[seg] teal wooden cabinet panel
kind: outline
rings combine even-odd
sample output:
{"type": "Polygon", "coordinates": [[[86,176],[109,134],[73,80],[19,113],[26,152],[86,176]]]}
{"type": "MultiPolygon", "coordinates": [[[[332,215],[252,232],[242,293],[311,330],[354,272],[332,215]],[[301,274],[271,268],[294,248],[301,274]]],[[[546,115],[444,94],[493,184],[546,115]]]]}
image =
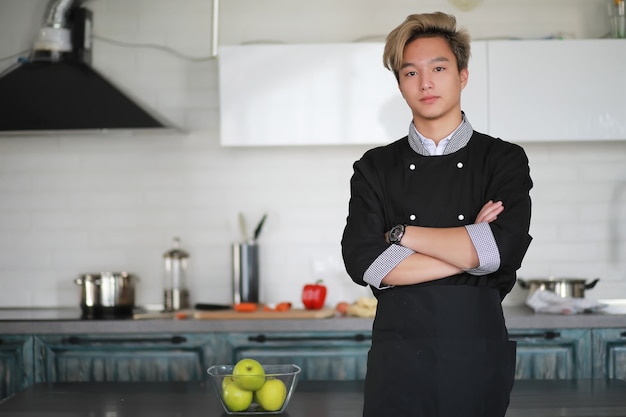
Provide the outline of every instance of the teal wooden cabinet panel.
{"type": "Polygon", "coordinates": [[[365,378],[368,351],[371,345],[371,333],[316,332],[314,333],[236,334],[230,334],[230,341],[233,347],[231,363],[235,363],[242,358],[254,358],[264,364],[294,363],[303,369],[299,379],[306,380],[361,380],[365,378]]]}
{"type": "Polygon", "coordinates": [[[0,400],[8,397],[20,391],[33,383],[33,336],[0,335],[0,400]]]}
{"type": "Polygon", "coordinates": [[[183,335],[152,334],[148,335],[128,335],[66,336],[60,335],[35,337],[35,346],[36,364],[35,377],[37,382],[128,381],[199,381],[207,379],[206,369],[210,363],[223,360],[229,355],[230,349],[223,337],[208,335],[183,335]]]}
{"type": "MultiPolygon", "coordinates": [[[[218,364],[232,364],[245,357],[252,357],[266,364],[294,363],[302,367],[302,380],[361,380],[365,378],[368,352],[371,345],[371,332],[328,331],[302,332],[297,332],[167,334],[163,333],[86,335],[0,335],[0,400],[36,382],[111,381],[198,381],[207,379],[206,368],[218,364]]],[[[518,342],[515,379],[531,379],[626,378],[626,328],[620,329],[585,329],[511,330],[510,337],[518,342]]]]}
{"type": "Polygon", "coordinates": [[[591,369],[592,350],[591,341],[591,331],[587,329],[566,329],[562,330],[518,330],[510,332],[510,338],[517,341],[516,369],[515,374],[515,379],[567,379],[590,378],[592,374],[591,369]]]}
{"type": "Polygon", "coordinates": [[[626,380],[626,328],[616,329],[594,329],[592,340],[594,350],[593,367],[593,378],[606,378],[626,380]]]}

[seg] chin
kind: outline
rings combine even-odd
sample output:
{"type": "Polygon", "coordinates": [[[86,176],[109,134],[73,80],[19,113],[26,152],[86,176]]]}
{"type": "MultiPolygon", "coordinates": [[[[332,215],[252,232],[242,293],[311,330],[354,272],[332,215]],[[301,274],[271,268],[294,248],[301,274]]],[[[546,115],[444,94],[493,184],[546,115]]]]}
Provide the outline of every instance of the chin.
{"type": "Polygon", "coordinates": [[[445,113],[439,112],[434,112],[430,111],[432,112],[422,113],[417,113],[420,115],[414,119],[419,122],[420,120],[425,121],[434,121],[443,118],[445,115],[445,113]]]}
{"type": "MultiPolygon", "coordinates": [[[[456,115],[455,111],[451,109],[431,108],[425,109],[421,108],[416,111],[412,113],[415,115],[417,115],[416,120],[431,121],[439,120],[444,118],[451,117],[452,113],[456,115]]],[[[458,111],[458,116],[460,116],[462,112],[458,111]]]]}

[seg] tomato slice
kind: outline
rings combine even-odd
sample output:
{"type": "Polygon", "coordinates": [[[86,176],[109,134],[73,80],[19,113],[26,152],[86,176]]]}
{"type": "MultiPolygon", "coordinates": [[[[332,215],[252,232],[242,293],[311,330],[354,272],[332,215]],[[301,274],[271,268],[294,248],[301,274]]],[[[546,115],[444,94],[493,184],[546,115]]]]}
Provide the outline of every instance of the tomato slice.
{"type": "Polygon", "coordinates": [[[292,303],[290,302],[280,302],[282,303],[278,303],[275,308],[276,311],[287,311],[291,309],[292,305],[292,303]]]}
{"type": "Polygon", "coordinates": [[[287,311],[291,309],[292,303],[290,302],[282,302],[275,304],[265,305],[262,307],[263,311],[269,311],[278,312],[287,311]]]}
{"type": "Polygon", "coordinates": [[[234,310],[240,312],[253,312],[258,310],[258,306],[256,303],[248,302],[241,302],[243,303],[238,303],[234,305],[234,310]]]}

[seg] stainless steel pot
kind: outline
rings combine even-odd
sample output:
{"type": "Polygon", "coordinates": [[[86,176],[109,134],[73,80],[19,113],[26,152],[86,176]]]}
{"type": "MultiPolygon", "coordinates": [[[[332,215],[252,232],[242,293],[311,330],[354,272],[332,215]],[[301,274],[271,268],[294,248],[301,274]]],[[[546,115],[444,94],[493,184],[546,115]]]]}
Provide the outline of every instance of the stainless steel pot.
{"type": "Polygon", "coordinates": [[[549,277],[551,278],[539,279],[532,279],[528,280],[518,279],[518,283],[522,288],[529,289],[529,295],[540,289],[553,292],[562,297],[580,298],[584,298],[585,290],[593,288],[599,280],[599,278],[597,278],[588,283],[586,279],[580,278],[561,278],[549,277]]]}
{"type": "Polygon", "coordinates": [[[135,305],[135,283],[139,279],[135,276],[126,272],[102,272],[96,273],[83,274],[74,280],[76,284],[81,286],[80,305],[84,316],[92,317],[121,316],[131,316],[135,305]]]}

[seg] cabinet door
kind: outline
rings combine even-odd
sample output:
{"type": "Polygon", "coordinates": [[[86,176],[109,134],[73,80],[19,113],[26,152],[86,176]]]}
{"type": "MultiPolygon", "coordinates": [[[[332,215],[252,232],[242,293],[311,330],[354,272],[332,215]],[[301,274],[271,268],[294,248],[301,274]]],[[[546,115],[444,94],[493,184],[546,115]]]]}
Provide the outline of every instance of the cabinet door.
{"type": "Polygon", "coordinates": [[[359,44],[308,44],[223,46],[219,51],[221,144],[230,146],[339,144],[362,143],[387,143],[406,135],[411,117],[410,111],[404,103],[393,75],[382,66],[383,43],[359,44]]]}
{"type": "Polygon", "coordinates": [[[206,370],[210,363],[223,360],[230,352],[217,337],[196,335],[182,335],[151,334],[142,336],[116,335],[52,336],[36,336],[35,351],[37,355],[36,377],[38,382],[118,381],[197,381],[206,379],[206,370]]]}
{"type": "Polygon", "coordinates": [[[613,140],[626,139],[626,80],[624,73],[624,64],[626,60],[626,41],[619,39],[595,39],[585,40],[488,41],[489,98],[489,121],[491,134],[512,141],[590,140],[597,139],[613,140]]]}
{"type": "Polygon", "coordinates": [[[621,379],[626,381],[626,328],[620,329],[593,329],[593,350],[594,354],[593,377],[598,378],[621,379]]]}
{"type": "Polygon", "coordinates": [[[484,133],[489,133],[488,112],[488,94],[487,41],[474,41],[471,45],[471,58],[468,66],[469,72],[469,79],[465,88],[462,92],[461,103],[461,108],[465,113],[474,130],[484,133]]]}
{"type": "Polygon", "coordinates": [[[9,336],[0,335],[0,400],[16,393],[33,383],[33,338],[30,336],[13,335],[9,336]]]}
{"type": "Polygon", "coordinates": [[[510,332],[510,338],[518,342],[517,350],[515,379],[566,379],[587,378],[591,377],[591,339],[590,330],[519,330],[510,332]]]}
{"type": "MultiPolygon", "coordinates": [[[[399,90],[393,73],[384,68],[382,60],[384,43],[345,43],[223,46],[219,52],[220,124],[222,145],[233,146],[284,145],[381,144],[389,143],[407,135],[412,115],[399,90]]],[[[485,132],[487,128],[486,61],[486,42],[474,42],[472,46],[472,55],[470,63],[470,81],[462,95],[462,105],[475,129],[485,132]]]]}
{"type": "Polygon", "coordinates": [[[279,364],[292,363],[302,367],[301,380],[361,380],[365,378],[367,359],[367,354],[371,345],[371,338],[369,334],[361,333],[331,333],[321,332],[317,333],[254,334],[237,334],[231,335],[231,342],[233,346],[233,364],[243,358],[253,358],[264,364],[279,364]]]}

